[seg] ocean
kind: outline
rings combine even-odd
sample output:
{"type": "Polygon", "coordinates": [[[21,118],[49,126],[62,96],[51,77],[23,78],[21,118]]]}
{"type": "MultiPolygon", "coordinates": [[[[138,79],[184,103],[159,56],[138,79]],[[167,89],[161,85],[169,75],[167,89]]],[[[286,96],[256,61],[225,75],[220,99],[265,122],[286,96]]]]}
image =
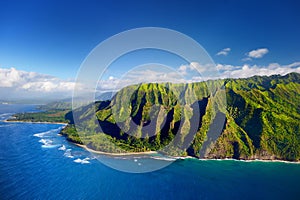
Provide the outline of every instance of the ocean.
{"type": "MultiPolygon", "coordinates": [[[[65,140],[65,138],[58,135],[63,125],[59,124],[16,123],[16,122],[7,123],[2,121],[14,113],[21,112],[36,111],[35,105],[0,105],[0,199],[53,199],[57,200],[62,199],[169,199],[299,199],[300,195],[300,164],[276,162],[248,162],[229,160],[204,160],[190,159],[178,160],[159,170],[147,173],[126,173],[111,168],[103,164],[91,153],[65,140]]],[[[124,162],[129,163],[142,162],[144,158],[137,156],[123,160],[110,158],[110,162],[124,162]]]]}

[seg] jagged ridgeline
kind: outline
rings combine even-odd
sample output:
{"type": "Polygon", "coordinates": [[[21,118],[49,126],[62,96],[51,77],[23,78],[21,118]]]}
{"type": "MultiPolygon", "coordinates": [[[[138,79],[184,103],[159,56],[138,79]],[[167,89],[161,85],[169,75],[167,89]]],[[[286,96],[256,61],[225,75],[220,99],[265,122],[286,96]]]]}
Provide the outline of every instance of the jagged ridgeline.
{"type": "Polygon", "coordinates": [[[261,77],[257,76],[244,79],[228,79],[186,84],[152,83],[128,86],[119,91],[110,101],[103,101],[80,108],[75,111],[77,133],[71,123],[64,131],[69,140],[85,144],[92,149],[109,152],[133,152],[155,150],[159,150],[170,155],[189,155],[197,157],[216,158],[259,159],[273,159],[296,160],[300,159],[300,75],[296,73],[292,73],[285,76],[279,76],[261,77]],[[82,126],[78,126],[78,121],[82,126]]]}
{"type": "MultiPolygon", "coordinates": [[[[202,124],[202,118],[207,114],[205,123],[207,127],[217,112],[226,112],[226,101],[224,89],[222,86],[223,81],[211,81],[186,84],[158,83],[147,83],[125,87],[115,94],[111,101],[96,102],[95,109],[90,105],[79,109],[75,115],[79,117],[74,121],[79,122],[79,129],[78,133],[80,138],[76,137],[76,141],[81,139],[81,142],[94,149],[109,152],[131,152],[155,150],[159,150],[169,155],[187,155],[186,151],[192,143],[195,136],[202,124]],[[93,117],[93,113],[96,113],[95,117],[93,117]],[[223,105],[223,109],[219,105],[223,105]]],[[[78,122],[75,127],[78,129],[78,122]]],[[[219,126],[223,127],[223,123],[219,126]]],[[[220,130],[218,135],[222,132],[220,130]]]]}

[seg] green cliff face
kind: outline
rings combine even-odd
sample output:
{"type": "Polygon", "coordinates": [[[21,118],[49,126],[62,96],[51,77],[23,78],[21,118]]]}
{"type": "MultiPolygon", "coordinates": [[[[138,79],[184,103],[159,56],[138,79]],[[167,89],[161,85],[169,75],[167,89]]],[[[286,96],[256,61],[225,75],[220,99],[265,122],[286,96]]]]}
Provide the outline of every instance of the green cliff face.
{"type": "Polygon", "coordinates": [[[300,75],[296,73],[292,73],[285,76],[258,77],[258,76],[246,79],[230,80],[226,80],[227,110],[227,121],[226,126],[214,149],[210,152],[209,157],[215,157],[220,158],[227,157],[243,159],[253,159],[257,158],[264,159],[273,159],[296,160],[300,160],[300,75]]]}
{"type": "Polygon", "coordinates": [[[159,150],[168,154],[177,156],[188,155],[207,158],[266,159],[300,160],[300,74],[292,73],[285,76],[279,76],[261,77],[257,76],[245,79],[230,79],[187,84],[153,83],[129,86],[122,89],[109,101],[96,102],[95,106],[90,105],[76,110],[75,121],[85,126],[78,128],[76,122],[77,133],[75,132],[72,123],[64,132],[70,140],[77,142],[80,136],[81,142],[96,150],[112,152],[159,150]],[[217,89],[222,85],[226,86],[224,90],[217,89]],[[217,95],[223,91],[224,95],[217,95]],[[96,112],[96,117],[92,114],[96,112]]]}

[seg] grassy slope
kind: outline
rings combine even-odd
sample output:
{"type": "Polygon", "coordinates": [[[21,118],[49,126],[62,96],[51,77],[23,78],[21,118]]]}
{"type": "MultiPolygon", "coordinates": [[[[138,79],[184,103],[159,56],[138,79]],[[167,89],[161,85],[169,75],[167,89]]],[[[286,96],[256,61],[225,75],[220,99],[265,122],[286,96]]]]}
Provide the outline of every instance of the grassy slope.
{"type": "MultiPolygon", "coordinates": [[[[173,155],[190,155],[198,157],[203,143],[207,139],[206,135],[212,122],[218,115],[215,107],[223,101],[212,98],[207,88],[221,83],[221,81],[210,81],[206,83],[178,84],[145,84],[126,87],[117,93],[111,102],[100,102],[95,105],[98,120],[91,117],[94,110],[91,106],[79,109],[79,119],[87,125],[79,133],[83,143],[96,150],[117,152],[128,151],[166,150],[173,155]],[[195,127],[197,131],[196,136],[190,142],[189,131],[195,127]],[[145,125],[154,122],[156,129],[155,135],[145,125]],[[200,124],[194,123],[196,115],[200,116],[200,124]],[[137,126],[130,124],[130,116],[137,126]],[[102,130],[97,129],[97,123],[101,124],[102,130]],[[175,141],[177,145],[168,145],[171,141],[175,141]],[[124,104],[126,97],[128,104],[124,104]],[[126,132],[134,134],[128,136],[126,132]],[[182,145],[184,148],[177,147],[182,145]],[[196,110],[198,105],[200,109],[196,110]],[[166,117],[166,121],[162,120],[166,117]]],[[[300,75],[295,73],[284,76],[258,77],[258,76],[245,79],[232,79],[224,80],[227,100],[227,110],[221,110],[226,116],[224,127],[221,135],[206,157],[211,158],[225,158],[252,159],[256,158],[269,159],[300,160],[300,154],[300,82],[300,75]]],[[[80,142],[78,135],[70,125],[64,132],[71,141],[80,142]]]]}
{"type": "Polygon", "coordinates": [[[266,77],[254,77],[250,79],[232,80],[226,84],[227,91],[228,111],[226,128],[218,141],[216,146],[209,156],[218,158],[227,157],[250,159],[256,158],[271,159],[300,160],[300,133],[299,129],[300,125],[300,78],[299,74],[293,73],[283,77],[278,76],[266,77]]]}

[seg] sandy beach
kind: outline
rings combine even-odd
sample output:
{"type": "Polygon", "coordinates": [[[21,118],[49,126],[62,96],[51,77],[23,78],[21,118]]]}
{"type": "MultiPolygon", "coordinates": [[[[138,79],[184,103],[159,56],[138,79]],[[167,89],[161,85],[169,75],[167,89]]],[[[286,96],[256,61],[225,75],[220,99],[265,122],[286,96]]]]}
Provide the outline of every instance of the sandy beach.
{"type": "Polygon", "coordinates": [[[77,146],[78,146],[85,149],[90,152],[93,153],[104,155],[117,156],[123,156],[140,155],[147,155],[156,154],[159,152],[154,151],[140,152],[136,152],[120,153],[113,153],[105,152],[94,150],[90,148],[89,148],[85,145],[75,143],[71,142],[74,144],[77,146]]]}

